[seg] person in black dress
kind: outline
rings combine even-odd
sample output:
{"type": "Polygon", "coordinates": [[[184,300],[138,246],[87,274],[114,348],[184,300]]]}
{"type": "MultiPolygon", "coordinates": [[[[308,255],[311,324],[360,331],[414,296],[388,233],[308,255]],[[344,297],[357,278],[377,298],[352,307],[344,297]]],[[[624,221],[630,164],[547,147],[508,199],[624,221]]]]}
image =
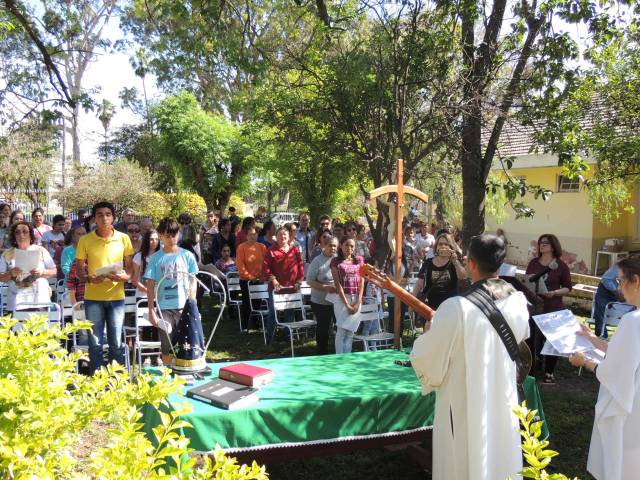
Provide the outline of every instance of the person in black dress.
{"type": "Polygon", "coordinates": [[[461,253],[451,234],[443,233],[437,237],[434,248],[435,256],[425,260],[419,274],[413,293],[415,297],[420,299],[430,307],[435,310],[448,298],[458,295],[458,286],[459,280],[465,279],[467,275],[466,269],[462,264],[461,253]]]}

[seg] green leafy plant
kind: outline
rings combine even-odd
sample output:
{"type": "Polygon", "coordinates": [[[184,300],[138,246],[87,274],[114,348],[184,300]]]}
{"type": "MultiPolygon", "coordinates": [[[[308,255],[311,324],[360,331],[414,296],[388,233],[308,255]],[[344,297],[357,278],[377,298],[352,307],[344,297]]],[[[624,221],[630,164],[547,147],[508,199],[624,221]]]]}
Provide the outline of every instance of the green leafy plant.
{"type": "Polygon", "coordinates": [[[17,322],[9,317],[0,318],[0,478],[15,479],[37,478],[42,479],[203,479],[262,480],[268,478],[265,469],[254,462],[251,466],[237,464],[235,459],[226,457],[220,448],[199,463],[189,447],[189,440],[178,432],[189,425],[179,417],[188,411],[187,406],[173,406],[171,413],[160,412],[161,423],[153,429],[154,441],[147,438],[142,429],[140,408],[146,404],[169,412],[167,396],[178,391],[183,382],[171,378],[167,372],[155,377],[143,374],[130,381],[127,373],[121,366],[114,364],[89,377],[75,373],[75,364],[84,355],[80,352],[69,354],[61,345],[76,330],[89,327],[90,323],[80,323],[62,328],[49,328],[46,318],[33,315],[17,333],[11,330],[17,322]]]}
{"type": "MultiPolygon", "coordinates": [[[[569,476],[559,473],[548,474],[545,469],[549,466],[552,458],[558,455],[558,452],[548,449],[549,443],[547,440],[541,440],[543,421],[539,420],[538,414],[537,410],[529,410],[526,406],[526,402],[521,403],[523,404],[513,408],[513,412],[519,420],[521,427],[520,431],[522,438],[521,448],[523,452],[524,458],[527,464],[520,473],[523,477],[538,480],[569,480],[569,476]]],[[[572,480],[578,480],[577,477],[572,480]]]]}

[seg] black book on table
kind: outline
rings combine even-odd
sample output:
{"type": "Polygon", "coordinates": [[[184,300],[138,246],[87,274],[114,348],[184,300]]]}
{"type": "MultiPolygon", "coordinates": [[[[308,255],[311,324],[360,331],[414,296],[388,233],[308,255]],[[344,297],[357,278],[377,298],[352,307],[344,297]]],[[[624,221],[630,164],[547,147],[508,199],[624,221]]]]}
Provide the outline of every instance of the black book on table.
{"type": "Polygon", "coordinates": [[[234,410],[243,408],[251,405],[259,400],[257,393],[258,389],[217,378],[206,383],[190,389],[186,391],[186,396],[209,404],[223,409],[234,410]]]}

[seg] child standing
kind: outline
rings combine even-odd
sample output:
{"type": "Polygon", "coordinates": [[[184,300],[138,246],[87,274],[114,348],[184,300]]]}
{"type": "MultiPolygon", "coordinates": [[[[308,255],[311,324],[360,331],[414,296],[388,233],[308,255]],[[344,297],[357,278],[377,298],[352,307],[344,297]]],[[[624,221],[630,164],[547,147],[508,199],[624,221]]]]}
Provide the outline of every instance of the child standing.
{"type": "Polygon", "coordinates": [[[359,326],[360,320],[358,313],[361,305],[364,291],[364,280],[360,274],[360,268],[363,263],[362,257],[354,255],[355,249],[355,240],[346,236],[341,239],[337,257],[331,262],[332,277],[334,281],[338,299],[334,306],[337,329],[335,340],[336,353],[351,353],[353,337],[359,326]]]}

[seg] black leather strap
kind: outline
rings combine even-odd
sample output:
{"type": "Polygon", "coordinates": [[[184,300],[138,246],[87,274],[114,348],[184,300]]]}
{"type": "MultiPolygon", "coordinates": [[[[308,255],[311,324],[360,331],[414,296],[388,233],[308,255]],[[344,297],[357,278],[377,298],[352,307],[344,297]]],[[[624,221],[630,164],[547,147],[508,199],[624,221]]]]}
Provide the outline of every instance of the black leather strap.
{"type": "Polygon", "coordinates": [[[483,314],[487,317],[502,341],[511,359],[519,366],[521,362],[517,341],[513,332],[503,315],[497,308],[493,299],[489,293],[483,288],[482,284],[476,284],[462,295],[482,311],[483,314]]]}

